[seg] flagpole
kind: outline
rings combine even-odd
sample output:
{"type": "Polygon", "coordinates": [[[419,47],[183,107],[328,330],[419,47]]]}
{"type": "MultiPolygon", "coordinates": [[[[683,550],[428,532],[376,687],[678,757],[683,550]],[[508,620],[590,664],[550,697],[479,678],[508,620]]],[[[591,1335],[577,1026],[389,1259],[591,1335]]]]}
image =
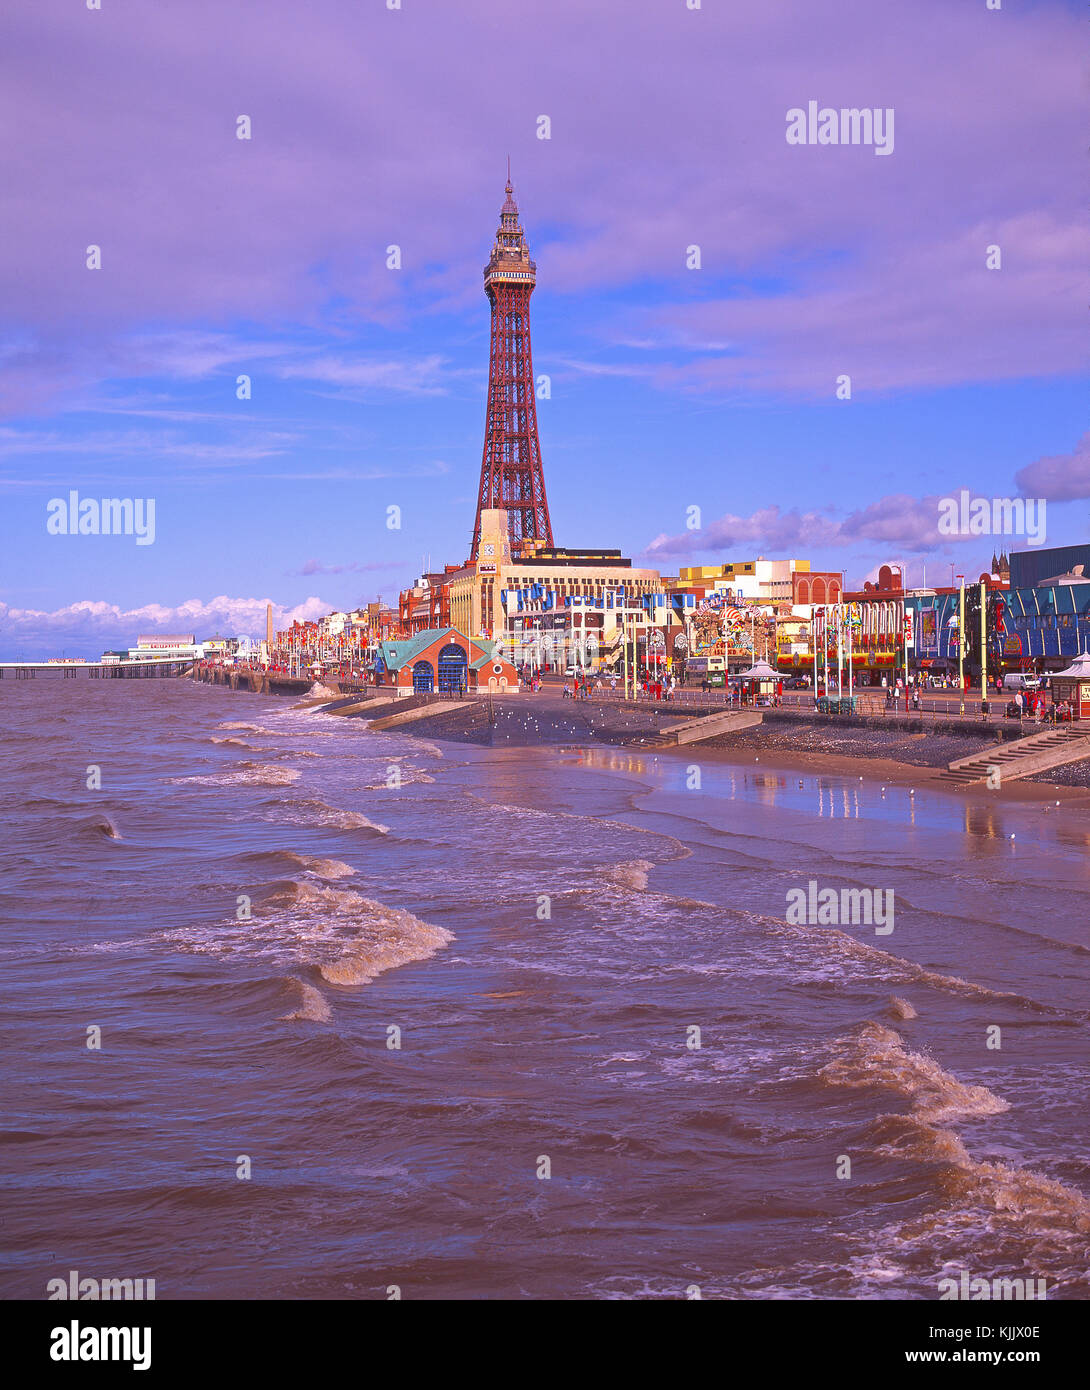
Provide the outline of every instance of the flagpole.
{"type": "Polygon", "coordinates": [[[965,575],[959,575],[960,583],[958,640],[959,650],[959,689],[960,711],[961,716],[965,715],[964,658],[965,593],[965,575]]]}
{"type": "Polygon", "coordinates": [[[981,689],[982,717],[987,718],[987,677],[986,624],[987,596],[985,582],[982,578],[980,583],[981,631],[981,689]]]}
{"type": "Polygon", "coordinates": [[[849,701],[853,699],[854,691],[853,662],[854,632],[852,607],[849,602],[848,609],[848,662],[849,684],[849,701]]]}
{"type": "Polygon", "coordinates": [[[813,650],[814,672],[814,691],[815,703],[817,698],[818,678],[817,645],[817,605],[814,605],[813,612],[813,650]]]}

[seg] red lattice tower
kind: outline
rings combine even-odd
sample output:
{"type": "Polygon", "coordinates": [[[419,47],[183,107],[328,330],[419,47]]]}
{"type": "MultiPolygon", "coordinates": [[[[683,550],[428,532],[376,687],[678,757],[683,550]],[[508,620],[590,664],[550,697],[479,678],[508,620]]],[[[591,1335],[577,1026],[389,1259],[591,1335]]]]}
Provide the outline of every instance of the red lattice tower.
{"type": "Polygon", "coordinates": [[[481,474],[470,559],[477,560],[480,538],[482,509],[507,509],[511,544],[527,539],[537,539],[552,548],[553,541],[544,481],[536,413],[535,386],[531,353],[529,303],[536,281],[536,264],[530,257],[508,173],[505,202],[489,262],[484,270],[485,290],[491,306],[491,332],[487,412],[481,474]]]}

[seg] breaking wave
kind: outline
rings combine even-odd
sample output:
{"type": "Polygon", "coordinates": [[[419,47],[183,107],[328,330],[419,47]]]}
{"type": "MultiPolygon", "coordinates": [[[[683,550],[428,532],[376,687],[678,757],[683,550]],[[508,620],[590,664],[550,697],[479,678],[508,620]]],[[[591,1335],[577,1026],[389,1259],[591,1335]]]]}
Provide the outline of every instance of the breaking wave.
{"type": "Polygon", "coordinates": [[[1041,1013],[1054,1014],[1065,1012],[1018,994],[994,989],[926,968],[910,960],[892,954],[859,940],[836,928],[790,924],[781,919],[743,911],[741,915],[748,920],[761,923],[771,934],[790,937],[820,950],[823,954],[836,955],[866,964],[873,972],[889,982],[910,982],[928,986],[963,997],[1005,1002],[1041,1013]]]}
{"type": "Polygon", "coordinates": [[[96,813],[82,819],[79,823],[80,832],[89,836],[106,838],[121,841],[122,837],[116,823],[106,813],[96,813]]]}
{"type": "Polygon", "coordinates": [[[276,802],[276,819],[292,821],[296,823],[345,830],[366,830],[382,835],[389,834],[389,826],[370,820],[364,813],[333,807],[318,799],[299,798],[276,802]]]}
{"type": "Polygon", "coordinates": [[[338,859],[317,857],[289,850],[261,851],[243,857],[243,861],[261,867],[279,868],[311,874],[319,878],[336,880],[355,875],[358,871],[351,865],[338,859]]]}
{"type": "Polygon", "coordinates": [[[602,878],[617,886],[639,891],[647,889],[648,883],[648,873],[654,868],[654,864],[646,860],[638,859],[613,865],[602,872],[602,878]]]}
{"type": "Polygon", "coordinates": [[[309,1021],[321,1023],[330,1022],[332,1015],[332,1010],[327,1000],[316,987],[300,979],[293,977],[292,983],[301,991],[302,1000],[298,1009],[281,1017],[285,1021],[309,1021]]]}
{"type": "Polygon", "coordinates": [[[255,906],[251,919],[181,928],[165,933],[163,940],[187,952],[219,958],[271,962],[288,969],[313,967],[331,984],[350,986],[368,983],[381,973],[410,962],[428,959],[455,938],[449,931],[417,919],[412,913],[380,903],[352,890],[329,887],[306,879],[281,881],[255,906]]]}
{"type": "Polygon", "coordinates": [[[298,769],[257,762],[245,762],[235,769],[216,773],[195,775],[165,779],[169,784],[181,785],[277,787],[292,785],[302,775],[298,769]]]}
{"type": "Polygon", "coordinates": [[[853,1034],[834,1043],[834,1058],[817,1073],[827,1085],[855,1088],[877,1086],[900,1094],[910,1101],[913,1115],[926,1122],[995,1114],[1009,1109],[1008,1103],[983,1086],[966,1084],[944,1070],[931,1058],[906,1050],[900,1036],[893,1030],[869,1020],[853,1034]]]}

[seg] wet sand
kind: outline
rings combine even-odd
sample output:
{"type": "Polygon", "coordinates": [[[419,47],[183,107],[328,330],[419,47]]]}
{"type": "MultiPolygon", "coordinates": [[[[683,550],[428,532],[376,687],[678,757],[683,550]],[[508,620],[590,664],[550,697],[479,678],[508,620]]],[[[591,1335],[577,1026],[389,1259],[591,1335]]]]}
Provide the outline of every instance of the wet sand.
{"type": "Polygon", "coordinates": [[[713,750],[702,744],[680,749],[665,749],[656,751],[695,760],[699,748],[701,761],[711,755],[716,761],[742,766],[756,763],[765,768],[888,783],[893,785],[923,788],[981,802],[1011,802],[1042,803],[1049,807],[1061,801],[1064,812],[1090,814],[1090,789],[1028,779],[1007,782],[1000,790],[989,790],[984,783],[963,785],[941,780],[942,767],[927,767],[878,756],[848,756],[836,753],[803,751],[792,753],[778,748],[752,755],[717,745],[713,750]]]}
{"type": "Polygon", "coordinates": [[[654,749],[658,755],[745,765],[756,761],[771,768],[920,786],[976,801],[1061,802],[1070,810],[1090,809],[1090,760],[1007,783],[998,791],[979,785],[962,786],[940,780],[950,762],[997,745],[995,725],[977,732],[946,724],[920,733],[912,729],[835,724],[790,713],[769,712],[761,725],[679,748],[657,745],[657,736],[675,723],[700,713],[670,706],[644,707],[605,700],[575,701],[544,693],[495,699],[491,725],[486,702],[467,710],[455,710],[402,726],[402,732],[427,739],[489,747],[545,747],[582,741],[654,749]]]}

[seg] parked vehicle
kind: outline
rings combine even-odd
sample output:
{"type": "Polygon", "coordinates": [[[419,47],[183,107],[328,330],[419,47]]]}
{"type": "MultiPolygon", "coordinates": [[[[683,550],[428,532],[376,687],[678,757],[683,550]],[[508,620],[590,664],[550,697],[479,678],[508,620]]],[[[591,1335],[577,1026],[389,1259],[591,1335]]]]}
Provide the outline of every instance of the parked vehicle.
{"type": "Polygon", "coordinates": [[[1041,688],[1043,683],[1040,677],[1023,673],[1008,673],[1003,676],[1003,689],[1014,691],[1035,691],[1041,688]]]}

